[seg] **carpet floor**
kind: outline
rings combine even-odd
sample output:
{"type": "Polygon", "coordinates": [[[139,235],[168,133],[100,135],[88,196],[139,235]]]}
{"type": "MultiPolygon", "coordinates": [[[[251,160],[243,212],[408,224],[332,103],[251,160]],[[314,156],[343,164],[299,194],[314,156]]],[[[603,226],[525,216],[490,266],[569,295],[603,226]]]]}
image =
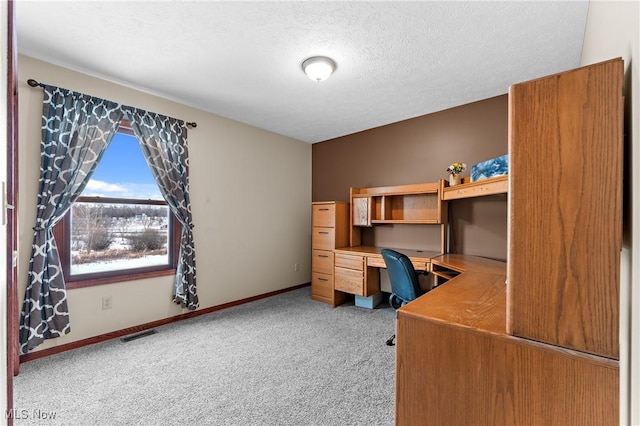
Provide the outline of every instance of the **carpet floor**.
{"type": "Polygon", "coordinates": [[[117,339],[24,363],[14,382],[14,425],[390,425],[394,423],[395,347],[386,346],[385,341],[394,332],[395,312],[387,304],[372,310],[354,306],[353,302],[335,308],[310,300],[310,287],[303,288],[157,328],[157,333],[126,342],[117,339]]]}

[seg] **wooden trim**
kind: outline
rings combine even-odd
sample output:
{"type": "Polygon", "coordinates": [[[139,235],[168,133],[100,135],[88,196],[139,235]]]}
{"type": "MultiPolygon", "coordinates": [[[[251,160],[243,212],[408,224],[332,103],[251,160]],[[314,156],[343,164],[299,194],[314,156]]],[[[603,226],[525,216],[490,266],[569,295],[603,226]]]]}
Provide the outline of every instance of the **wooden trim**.
{"type": "Polygon", "coordinates": [[[121,119],[119,126],[116,133],[120,133],[136,137],[137,138],[132,128],[130,121],[126,119],[121,119]]]}
{"type": "Polygon", "coordinates": [[[171,209],[165,200],[137,199],[117,198],[108,197],[91,196],[79,196],[75,202],[99,203],[108,204],[132,204],[155,205],[166,206],[171,209]]]}
{"type": "Polygon", "coordinates": [[[291,291],[310,286],[310,282],[238,300],[183,314],[115,331],[50,348],[20,356],[20,362],[26,362],[67,351],[94,344],[136,333],[175,322],[191,318],[251,302],[281,294],[291,291]]]}
{"type": "MultiPolygon", "coordinates": [[[[7,150],[6,155],[7,171],[7,202],[15,207],[7,213],[7,218],[6,247],[7,251],[6,266],[7,316],[6,321],[7,357],[6,374],[7,396],[6,409],[8,414],[13,408],[13,377],[19,373],[18,318],[17,269],[13,265],[13,253],[17,248],[18,173],[18,104],[17,81],[17,32],[15,18],[15,6],[13,0],[8,0],[7,5],[7,99],[7,150]]],[[[9,426],[13,425],[13,419],[10,415],[6,421],[9,426]]]]}
{"type": "Polygon", "coordinates": [[[357,188],[353,188],[354,190],[351,196],[357,196],[357,194],[368,195],[403,195],[427,193],[437,193],[440,186],[439,181],[434,183],[424,183],[403,185],[379,187],[357,188]]]}
{"type": "Polygon", "coordinates": [[[442,222],[437,218],[435,219],[418,219],[414,220],[400,219],[391,219],[371,220],[371,224],[439,224],[442,222]]]}
{"type": "MultiPolygon", "coordinates": [[[[131,269],[129,273],[124,274],[121,270],[113,271],[114,275],[112,276],[106,276],[101,273],[99,278],[80,278],[73,281],[67,280],[66,285],[66,289],[69,290],[94,286],[99,285],[103,285],[150,278],[165,276],[175,276],[176,272],[176,268],[166,269],[167,267],[163,265],[164,269],[152,270],[146,270],[143,272],[133,272],[136,271],[141,271],[141,269],[131,269]]],[[[93,276],[98,274],[89,274],[93,276]]]]}

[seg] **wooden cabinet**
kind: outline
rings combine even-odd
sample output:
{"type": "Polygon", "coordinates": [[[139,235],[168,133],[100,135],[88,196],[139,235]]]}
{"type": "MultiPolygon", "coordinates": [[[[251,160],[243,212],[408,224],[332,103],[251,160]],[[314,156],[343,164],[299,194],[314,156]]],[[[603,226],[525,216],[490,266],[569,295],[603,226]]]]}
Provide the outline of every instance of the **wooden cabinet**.
{"type": "Polygon", "coordinates": [[[510,167],[509,219],[508,332],[522,337],[615,359],[619,358],[619,282],[622,218],[622,188],[623,64],[621,58],[512,86],[509,95],[510,127],[509,155],[510,167]]]}
{"type": "Polygon", "coordinates": [[[447,218],[443,216],[442,204],[440,195],[444,180],[440,182],[371,188],[351,188],[352,214],[352,225],[357,226],[369,226],[373,224],[406,223],[441,224],[447,218]]]}
{"type": "Polygon", "coordinates": [[[350,188],[351,207],[350,246],[359,246],[361,242],[361,228],[389,224],[432,224],[443,225],[442,230],[441,246],[444,251],[444,226],[447,222],[447,203],[442,200],[442,192],[445,184],[443,180],[437,182],[381,187],[359,188],[350,188]]]}
{"type": "Polygon", "coordinates": [[[380,292],[379,275],[377,268],[368,266],[366,256],[341,253],[339,251],[335,253],[335,280],[334,289],[340,291],[350,294],[367,297],[380,292]]]}
{"type": "Polygon", "coordinates": [[[619,375],[618,362],[507,335],[505,331],[505,295],[504,276],[483,275],[465,284],[460,276],[436,289],[402,309],[397,328],[396,397],[396,425],[565,425],[588,426],[617,425],[619,421],[619,375]]]}
{"type": "Polygon", "coordinates": [[[346,246],[348,242],[349,203],[330,201],[328,202],[313,202],[312,207],[312,271],[311,294],[312,299],[336,306],[344,302],[345,294],[334,291],[334,248],[346,246]]]}

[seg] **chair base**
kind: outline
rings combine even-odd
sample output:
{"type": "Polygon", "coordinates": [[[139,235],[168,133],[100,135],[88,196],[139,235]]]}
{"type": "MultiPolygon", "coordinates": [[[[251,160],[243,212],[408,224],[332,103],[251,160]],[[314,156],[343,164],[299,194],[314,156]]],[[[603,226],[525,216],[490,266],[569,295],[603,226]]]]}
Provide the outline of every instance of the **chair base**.
{"type": "Polygon", "coordinates": [[[397,310],[399,308],[405,304],[403,300],[393,293],[391,293],[389,297],[389,304],[392,308],[397,310]]]}

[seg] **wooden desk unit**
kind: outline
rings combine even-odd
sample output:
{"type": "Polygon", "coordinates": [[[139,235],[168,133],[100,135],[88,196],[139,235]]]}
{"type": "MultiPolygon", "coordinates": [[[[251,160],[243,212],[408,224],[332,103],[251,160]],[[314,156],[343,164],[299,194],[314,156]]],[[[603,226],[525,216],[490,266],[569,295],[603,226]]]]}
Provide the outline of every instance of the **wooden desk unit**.
{"type": "Polygon", "coordinates": [[[513,86],[509,93],[509,265],[457,255],[445,255],[431,259],[432,272],[448,282],[397,310],[396,385],[396,425],[619,425],[619,277],[622,221],[622,59],[617,59],[513,86]]]}
{"type": "MultiPolygon", "coordinates": [[[[378,268],[386,268],[381,252],[381,247],[357,246],[339,248],[335,250],[335,269],[334,276],[335,290],[360,296],[367,297],[380,292],[380,285],[378,268]]],[[[440,256],[440,252],[400,249],[394,249],[407,255],[412,262],[416,270],[430,271],[431,257],[440,256]]]]}
{"type": "MultiPolygon", "coordinates": [[[[417,270],[430,271],[430,259],[444,252],[445,230],[447,215],[447,203],[441,198],[446,184],[442,179],[435,182],[392,186],[365,188],[351,188],[349,207],[348,242],[342,238],[338,238],[338,230],[343,228],[336,225],[336,238],[318,223],[320,209],[326,209],[330,206],[345,204],[333,202],[314,202],[313,257],[312,298],[332,304],[334,307],[344,302],[347,295],[368,297],[380,292],[379,268],[386,268],[380,252],[381,248],[361,246],[360,229],[379,225],[434,225],[441,226],[441,251],[427,251],[395,249],[408,255],[417,270]],[[327,234],[325,239],[315,236],[319,231],[327,234]],[[334,247],[341,240],[343,245],[334,247]],[[329,267],[333,268],[331,274],[327,271],[329,267]]],[[[332,217],[331,223],[339,222],[332,217]]]]}
{"type": "Polygon", "coordinates": [[[460,255],[445,255],[431,261],[464,272],[398,311],[396,371],[396,425],[506,425],[534,424],[555,425],[598,425],[613,424],[618,415],[618,365],[616,361],[512,336],[506,333],[506,263],[460,255]]]}
{"type": "Polygon", "coordinates": [[[334,292],[368,296],[380,291],[377,269],[385,266],[378,248],[361,246],[360,229],[381,224],[432,224],[442,226],[441,253],[446,252],[445,237],[448,200],[508,192],[509,216],[509,264],[471,256],[418,251],[406,252],[416,268],[431,271],[439,286],[397,310],[396,385],[396,425],[615,425],[620,423],[619,376],[619,281],[622,220],[623,109],[622,100],[623,63],[620,58],[512,86],[509,92],[509,176],[448,188],[445,182],[387,187],[351,189],[349,246],[335,249],[334,292]]]}
{"type": "MultiPolygon", "coordinates": [[[[366,262],[367,266],[379,268],[387,268],[381,254],[382,247],[360,246],[355,247],[344,247],[336,249],[334,253],[341,255],[350,255],[361,256],[366,262]]],[[[436,251],[418,250],[395,248],[393,249],[408,256],[412,262],[415,269],[423,271],[429,271],[431,259],[442,254],[436,251]]]]}

